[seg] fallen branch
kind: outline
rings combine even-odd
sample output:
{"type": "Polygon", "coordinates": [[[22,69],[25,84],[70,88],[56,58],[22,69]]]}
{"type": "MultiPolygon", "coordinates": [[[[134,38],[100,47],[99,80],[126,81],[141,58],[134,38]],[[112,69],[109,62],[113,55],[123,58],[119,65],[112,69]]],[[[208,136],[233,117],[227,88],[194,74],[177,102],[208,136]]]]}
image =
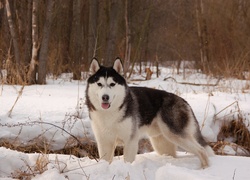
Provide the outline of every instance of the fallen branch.
{"type": "Polygon", "coordinates": [[[218,81],[214,84],[208,84],[210,83],[206,84],[199,84],[195,83],[183,82],[178,82],[175,78],[171,77],[166,77],[168,78],[164,78],[164,82],[165,81],[169,79],[175,80],[173,81],[179,84],[189,85],[196,86],[217,86],[218,85],[220,80],[222,79],[220,78],[216,80],[218,81]]]}

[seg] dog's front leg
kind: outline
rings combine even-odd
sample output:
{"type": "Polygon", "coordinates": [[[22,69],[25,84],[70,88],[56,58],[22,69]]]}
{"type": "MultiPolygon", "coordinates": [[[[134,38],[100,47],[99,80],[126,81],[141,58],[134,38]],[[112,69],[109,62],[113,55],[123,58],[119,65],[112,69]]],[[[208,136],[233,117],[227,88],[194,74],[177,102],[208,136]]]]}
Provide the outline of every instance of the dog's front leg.
{"type": "Polygon", "coordinates": [[[115,144],[116,139],[112,137],[108,137],[104,135],[102,136],[101,136],[97,138],[96,137],[97,143],[99,156],[100,158],[105,160],[111,163],[113,159],[114,153],[114,151],[116,143],[115,144]]]}
{"type": "Polygon", "coordinates": [[[124,148],[124,158],[125,162],[129,162],[132,163],[135,159],[135,157],[138,151],[138,140],[136,139],[131,139],[130,141],[125,143],[124,148]]]}

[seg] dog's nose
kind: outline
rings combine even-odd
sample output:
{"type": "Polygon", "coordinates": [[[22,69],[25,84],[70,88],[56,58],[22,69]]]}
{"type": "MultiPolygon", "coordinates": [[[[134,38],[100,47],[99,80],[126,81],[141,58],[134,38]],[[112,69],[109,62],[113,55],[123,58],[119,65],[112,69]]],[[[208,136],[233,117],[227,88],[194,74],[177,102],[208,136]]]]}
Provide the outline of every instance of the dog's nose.
{"type": "Polygon", "coordinates": [[[109,96],[105,94],[105,95],[102,96],[102,100],[104,101],[108,101],[109,100],[109,96]]]}

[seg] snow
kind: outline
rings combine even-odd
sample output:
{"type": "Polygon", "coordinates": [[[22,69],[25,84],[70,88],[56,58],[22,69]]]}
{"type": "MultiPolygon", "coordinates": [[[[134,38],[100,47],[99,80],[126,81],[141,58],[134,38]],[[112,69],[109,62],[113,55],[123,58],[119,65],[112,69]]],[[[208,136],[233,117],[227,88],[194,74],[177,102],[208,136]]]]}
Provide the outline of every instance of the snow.
{"type": "Polygon", "coordinates": [[[249,179],[250,175],[250,159],[245,157],[220,156],[210,157],[210,167],[203,169],[199,169],[199,161],[197,157],[180,151],[177,158],[174,158],[166,156],[160,156],[153,152],[137,155],[136,160],[132,163],[124,163],[121,157],[116,157],[114,161],[110,164],[103,160],[97,162],[86,157],[84,158],[78,158],[74,156],[66,155],[58,155],[52,154],[48,155],[32,154],[26,154],[1,147],[0,152],[1,166],[0,170],[2,177],[10,177],[12,172],[28,172],[31,168],[34,175],[33,179],[39,180],[46,179],[92,179],[96,180],[109,179],[155,179],[159,180],[164,179],[170,179],[174,180],[181,179],[193,180],[224,179],[238,179],[240,180],[249,179]],[[38,170],[36,172],[35,168],[36,160],[40,156],[48,160],[45,170],[40,174],[38,170]]]}
{"type": "MultiPolygon", "coordinates": [[[[237,179],[242,180],[250,178],[250,157],[228,156],[218,156],[210,157],[210,166],[205,169],[201,169],[199,159],[194,155],[184,152],[178,151],[177,158],[157,155],[155,152],[147,152],[143,154],[138,154],[134,163],[125,163],[122,156],[115,157],[111,164],[102,160],[98,161],[85,157],[79,158],[72,155],[49,154],[43,153],[25,153],[12,150],[4,147],[0,147],[0,179],[20,179],[20,177],[32,177],[32,179],[68,179],[72,180],[81,179],[145,179],[149,180],[154,179],[184,179],[188,180],[201,179],[237,179]]],[[[36,143],[41,143],[54,150],[60,149],[69,143],[70,133],[80,139],[86,137],[94,140],[87,109],[85,105],[85,95],[86,81],[72,81],[69,74],[65,74],[56,80],[51,77],[47,78],[47,85],[39,85],[25,86],[20,96],[15,105],[14,104],[22,87],[17,85],[2,85],[0,92],[0,141],[8,140],[17,146],[23,146],[36,143]],[[12,112],[10,111],[13,106],[12,112]]],[[[216,142],[218,133],[221,125],[227,120],[240,114],[244,117],[245,123],[249,129],[250,113],[250,98],[249,81],[232,79],[221,79],[217,86],[203,86],[186,84],[184,83],[207,84],[215,84],[218,80],[192,71],[186,71],[185,77],[183,74],[177,75],[173,69],[161,68],[161,74],[158,79],[154,75],[150,81],[130,81],[129,86],[145,86],[165,90],[176,94],[184,98],[192,107],[201,127],[202,134],[208,142],[216,142]]],[[[236,154],[235,149],[230,146],[225,146],[224,151],[232,155],[236,154]]],[[[142,79],[140,75],[132,77],[135,79],[142,79]]]]}

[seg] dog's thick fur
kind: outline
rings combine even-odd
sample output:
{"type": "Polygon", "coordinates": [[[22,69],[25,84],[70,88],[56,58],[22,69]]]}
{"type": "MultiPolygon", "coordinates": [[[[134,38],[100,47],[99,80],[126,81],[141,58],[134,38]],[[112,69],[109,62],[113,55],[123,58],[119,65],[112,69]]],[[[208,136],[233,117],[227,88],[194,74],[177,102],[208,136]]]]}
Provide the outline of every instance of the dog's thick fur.
{"type": "Polygon", "coordinates": [[[176,147],[178,146],[198,156],[201,162],[202,167],[207,167],[209,163],[208,160],[208,155],[213,155],[213,151],[206,143],[201,134],[197,120],[191,108],[187,102],[180,97],[168,92],[159,90],[142,87],[128,87],[123,76],[123,67],[120,59],[115,60],[113,67],[108,67],[100,66],[97,60],[94,58],[90,66],[91,75],[87,81],[86,98],[86,102],[91,120],[92,127],[97,143],[100,158],[111,162],[114,155],[114,149],[118,143],[124,144],[124,160],[128,162],[134,162],[138,149],[138,141],[147,134],[155,151],[160,154],[166,154],[176,157],[176,147]]]}

